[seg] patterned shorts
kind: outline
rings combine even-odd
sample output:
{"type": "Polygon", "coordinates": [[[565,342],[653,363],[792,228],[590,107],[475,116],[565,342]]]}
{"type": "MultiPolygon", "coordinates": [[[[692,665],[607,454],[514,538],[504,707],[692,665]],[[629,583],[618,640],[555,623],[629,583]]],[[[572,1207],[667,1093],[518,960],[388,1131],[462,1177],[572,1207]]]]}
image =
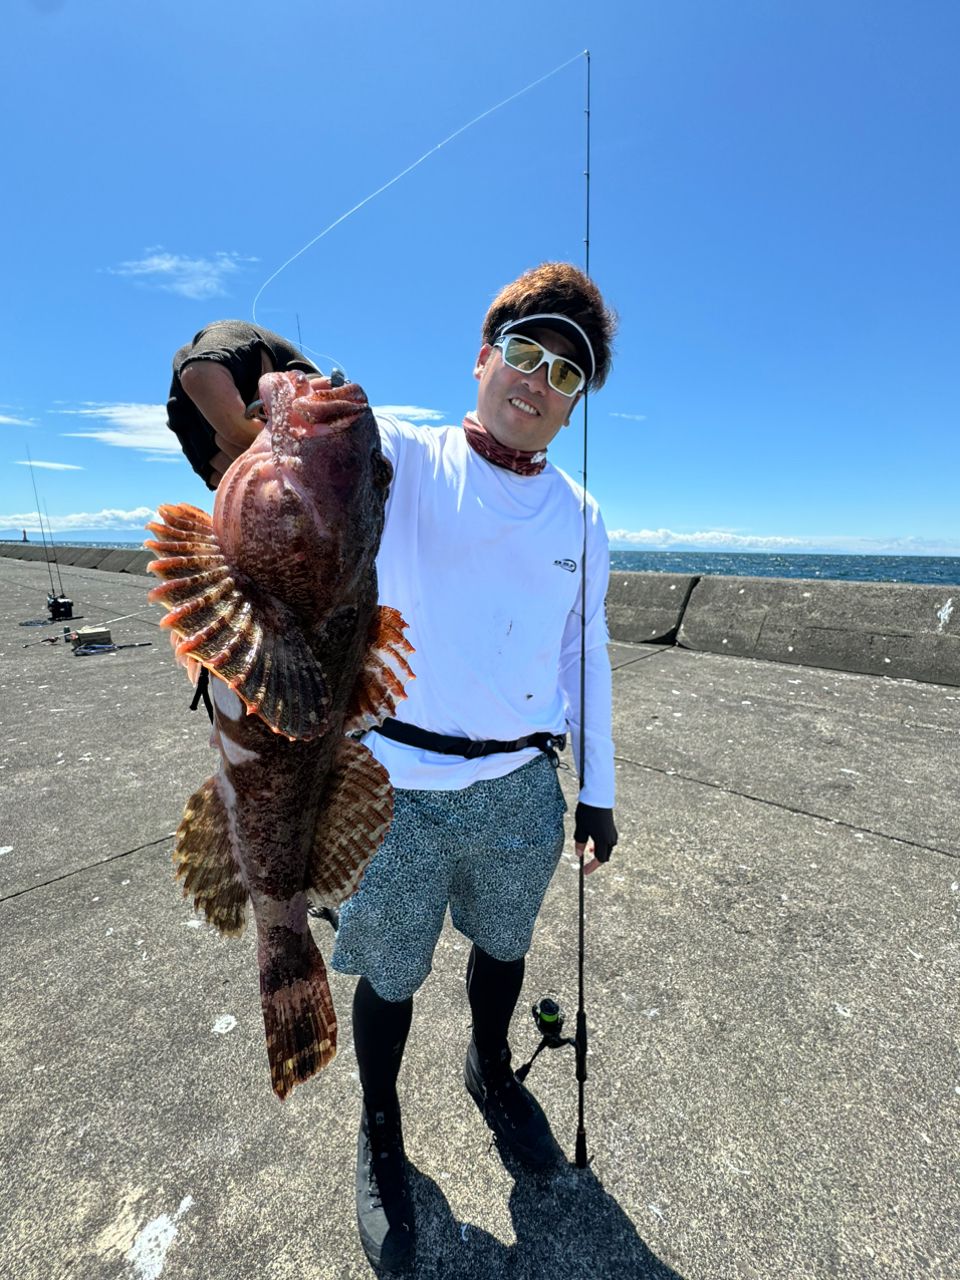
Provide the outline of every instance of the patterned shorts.
{"type": "Polygon", "coordinates": [[[529,949],[533,928],[564,843],[563,815],[567,808],[552,763],[542,754],[504,777],[479,781],[460,791],[396,790],[393,823],[384,842],[374,856],[355,895],[342,907],[332,966],[340,972],[364,975],[383,999],[400,1002],[413,994],[427,978],[448,905],[454,927],[494,958],[507,961],[523,957],[529,949]]]}

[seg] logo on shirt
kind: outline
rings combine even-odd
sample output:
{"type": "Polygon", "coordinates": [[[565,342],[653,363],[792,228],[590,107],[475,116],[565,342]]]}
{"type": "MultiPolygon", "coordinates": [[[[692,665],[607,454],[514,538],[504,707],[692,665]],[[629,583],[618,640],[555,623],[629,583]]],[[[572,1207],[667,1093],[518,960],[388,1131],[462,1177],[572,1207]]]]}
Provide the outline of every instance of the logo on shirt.
{"type": "Polygon", "coordinates": [[[553,562],[555,566],[558,566],[570,572],[575,572],[577,567],[576,562],[571,559],[558,559],[553,562]]]}

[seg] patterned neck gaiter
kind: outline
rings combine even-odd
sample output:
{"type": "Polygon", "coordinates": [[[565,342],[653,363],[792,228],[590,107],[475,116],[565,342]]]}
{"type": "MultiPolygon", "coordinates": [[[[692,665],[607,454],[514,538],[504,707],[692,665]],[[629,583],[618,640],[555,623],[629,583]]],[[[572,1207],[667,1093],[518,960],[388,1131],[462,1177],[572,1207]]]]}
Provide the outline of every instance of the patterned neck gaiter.
{"type": "Polygon", "coordinates": [[[493,464],[509,470],[521,476],[532,476],[540,474],[546,466],[547,455],[545,450],[527,451],[516,449],[503,445],[490,435],[476,418],[468,414],[463,421],[463,428],[470,446],[482,457],[493,464]]]}

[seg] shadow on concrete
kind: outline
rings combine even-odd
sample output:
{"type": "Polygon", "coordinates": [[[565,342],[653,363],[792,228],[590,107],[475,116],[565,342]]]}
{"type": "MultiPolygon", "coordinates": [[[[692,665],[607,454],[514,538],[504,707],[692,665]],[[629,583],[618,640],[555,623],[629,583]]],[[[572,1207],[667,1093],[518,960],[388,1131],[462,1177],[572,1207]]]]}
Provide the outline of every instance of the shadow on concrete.
{"type": "Polygon", "coordinates": [[[549,1175],[527,1173],[513,1165],[507,1167],[515,1179],[508,1203],[516,1242],[508,1246],[476,1225],[456,1221],[440,1187],[413,1165],[407,1166],[416,1209],[418,1236],[417,1260],[411,1274],[417,1280],[581,1280],[684,1280],[680,1275],[657,1258],[641,1239],[630,1219],[590,1170],[579,1171],[569,1165],[549,1175]]]}

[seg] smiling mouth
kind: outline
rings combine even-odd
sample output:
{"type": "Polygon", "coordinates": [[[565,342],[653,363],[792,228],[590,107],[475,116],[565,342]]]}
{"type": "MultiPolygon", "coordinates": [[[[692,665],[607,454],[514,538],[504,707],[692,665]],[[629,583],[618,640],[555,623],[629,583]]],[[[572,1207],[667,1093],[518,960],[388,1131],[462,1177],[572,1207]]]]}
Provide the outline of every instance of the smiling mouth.
{"type": "Polygon", "coordinates": [[[539,416],[539,411],[527,402],[518,398],[511,398],[509,402],[512,406],[516,408],[530,416],[539,416]]]}

